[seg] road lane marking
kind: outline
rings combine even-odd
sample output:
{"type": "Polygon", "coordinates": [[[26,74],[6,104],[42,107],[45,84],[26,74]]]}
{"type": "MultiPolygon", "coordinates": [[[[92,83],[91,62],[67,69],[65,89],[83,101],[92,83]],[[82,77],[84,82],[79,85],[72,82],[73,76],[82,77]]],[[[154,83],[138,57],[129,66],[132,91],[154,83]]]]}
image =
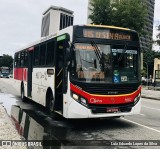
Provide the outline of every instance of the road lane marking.
{"type": "Polygon", "coordinates": [[[123,118],[121,119],[123,119],[134,124],[136,124],[143,127],[157,132],[160,133],[160,130],[155,129],[144,125],[130,120],[123,118]]]}
{"type": "Polygon", "coordinates": [[[152,108],[146,106],[142,106],[142,107],[154,110],[156,110],[160,111],[160,109],[152,108]]]}

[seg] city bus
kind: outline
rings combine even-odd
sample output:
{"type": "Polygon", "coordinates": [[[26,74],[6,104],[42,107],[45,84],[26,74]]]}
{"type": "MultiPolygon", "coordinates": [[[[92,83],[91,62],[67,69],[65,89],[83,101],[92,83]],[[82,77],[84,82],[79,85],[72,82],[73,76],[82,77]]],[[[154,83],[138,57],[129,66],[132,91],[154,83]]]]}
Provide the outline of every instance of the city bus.
{"type": "Polygon", "coordinates": [[[90,118],[113,117],[119,117],[127,115],[140,114],[141,102],[140,98],[141,94],[140,59],[140,44],[138,35],[136,31],[125,28],[112,26],[94,25],[73,25],[57,32],[56,34],[45,37],[38,41],[30,45],[29,45],[15,53],[14,60],[14,75],[15,85],[19,91],[22,101],[30,99],[45,107],[52,113],[57,113],[66,118],[90,118]]]}
{"type": "Polygon", "coordinates": [[[9,78],[10,72],[10,68],[8,67],[3,67],[5,66],[1,67],[0,68],[0,78],[9,78]]]}

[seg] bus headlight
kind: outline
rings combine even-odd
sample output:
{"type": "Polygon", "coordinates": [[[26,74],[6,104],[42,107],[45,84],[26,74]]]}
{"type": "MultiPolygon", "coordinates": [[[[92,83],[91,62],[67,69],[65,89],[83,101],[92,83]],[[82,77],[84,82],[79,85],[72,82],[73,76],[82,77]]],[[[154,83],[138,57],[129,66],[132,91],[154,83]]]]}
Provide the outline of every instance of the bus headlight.
{"type": "Polygon", "coordinates": [[[87,100],[84,98],[80,96],[75,93],[71,92],[71,95],[73,99],[81,104],[86,107],[88,107],[87,100]]]}
{"type": "Polygon", "coordinates": [[[87,106],[87,102],[86,99],[85,99],[81,97],[80,100],[81,104],[85,104],[83,105],[87,106]]]}
{"type": "Polygon", "coordinates": [[[79,97],[77,94],[73,93],[72,96],[76,101],[77,99],[78,101],[79,97]]]}
{"type": "Polygon", "coordinates": [[[140,99],[141,95],[139,92],[138,96],[134,99],[134,105],[136,105],[140,99]]]}

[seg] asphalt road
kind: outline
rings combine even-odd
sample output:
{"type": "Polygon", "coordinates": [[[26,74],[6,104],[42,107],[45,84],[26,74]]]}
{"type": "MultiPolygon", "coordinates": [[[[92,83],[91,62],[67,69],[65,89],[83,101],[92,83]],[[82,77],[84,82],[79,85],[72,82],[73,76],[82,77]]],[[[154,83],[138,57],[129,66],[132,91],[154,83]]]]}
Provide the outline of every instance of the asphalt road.
{"type": "Polygon", "coordinates": [[[142,140],[150,142],[146,140],[159,140],[159,146],[160,144],[160,101],[147,99],[142,99],[142,111],[140,115],[126,116],[122,118],[114,119],[94,119],[72,120],[68,120],[62,118],[58,120],[54,120],[52,115],[48,114],[46,111],[46,109],[30,101],[26,103],[22,103],[20,99],[16,94],[16,90],[12,86],[12,80],[4,80],[0,79],[0,100],[6,108],[8,113],[10,114],[11,108],[18,107],[25,113],[30,117],[30,122],[32,118],[36,123],[36,128],[42,128],[40,129],[33,129],[38,136],[44,136],[49,139],[58,141],[58,144],[63,146],[70,145],[73,149],[76,145],[85,146],[82,148],[87,148],[91,145],[95,146],[94,148],[112,148],[116,149],[121,148],[150,148],[148,149],[156,148],[160,148],[160,146],[156,147],[157,146],[142,146],[138,147],[134,146],[114,146],[114,141],[127,140],[142,140]],[[113,141],[111,146],[107,146],[107,141],[101,142],[105,140],[109,140],[113,141]],[[97,140],[101,140],[100,142],[97,140]]]}

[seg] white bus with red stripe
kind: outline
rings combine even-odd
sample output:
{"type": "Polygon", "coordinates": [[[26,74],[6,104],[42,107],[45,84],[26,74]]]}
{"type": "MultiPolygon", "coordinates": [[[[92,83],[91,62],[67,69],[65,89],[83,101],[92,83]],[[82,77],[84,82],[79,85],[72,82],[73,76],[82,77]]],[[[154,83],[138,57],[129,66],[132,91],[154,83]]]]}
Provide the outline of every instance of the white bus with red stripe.
{"type": "Polygon", "coordinates": [[[140,96],[141,94],[140,59],[140,46],[138,34],[134,31],[129,29],[111,26],[86,25],[80,26],[77,25],[68,27],[60,31],[55,35],[44,38],[39,41],[24,48],[15,53],[14,68],[14,75],[15,83],[21,95],[22,100],[30,99],[46,107],[49,111],[58,113],[67,118],[90,118],[109,117],[113,117],[136,114],[140,114],[141,104],[140,96]]]}

